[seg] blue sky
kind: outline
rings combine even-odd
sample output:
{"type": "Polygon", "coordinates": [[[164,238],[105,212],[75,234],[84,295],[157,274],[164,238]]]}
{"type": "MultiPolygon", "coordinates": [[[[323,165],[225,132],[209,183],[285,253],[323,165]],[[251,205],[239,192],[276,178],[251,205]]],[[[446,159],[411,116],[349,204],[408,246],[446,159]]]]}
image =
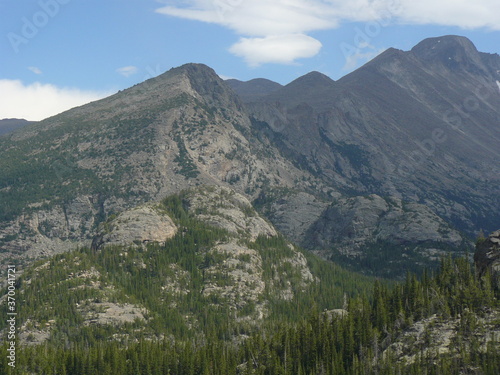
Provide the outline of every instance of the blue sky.
{"type": "Polygon", "coordinates": [[[206,63],[222,77],[244,80],[261,77],[285,84],[315,69],[337,79],[357,68],[388,47],[408,50],[424,38],[450,34],[465,35],[483,52],[500,53],[500,1],[493,0],[304,0],[5,0],[0,1],[0,119],[14,117],[39,120],[75,106],[106,96],[177,66],[190,62],[206,63]]]}

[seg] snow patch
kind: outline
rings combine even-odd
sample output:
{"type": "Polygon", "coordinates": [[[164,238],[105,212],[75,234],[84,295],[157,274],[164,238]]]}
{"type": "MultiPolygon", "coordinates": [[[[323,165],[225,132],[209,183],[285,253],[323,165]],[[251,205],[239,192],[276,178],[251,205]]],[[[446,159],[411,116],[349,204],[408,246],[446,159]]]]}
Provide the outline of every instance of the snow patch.
{"type": "Polygon", "coordinates": [[[496,82],[499,89],[500,92],[500,81],[497,80],[496,82]]]}

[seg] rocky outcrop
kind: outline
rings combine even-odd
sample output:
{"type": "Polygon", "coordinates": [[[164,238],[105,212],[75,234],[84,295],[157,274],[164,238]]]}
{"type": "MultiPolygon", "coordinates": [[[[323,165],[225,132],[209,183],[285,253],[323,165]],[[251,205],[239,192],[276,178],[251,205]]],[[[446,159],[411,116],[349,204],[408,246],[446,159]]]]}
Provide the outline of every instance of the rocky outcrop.
{"type": "Polygon", "coordinates": [[[454,319],[445,319],[436,315],[419,321],[410,326],[391,343],[387,349],[383,351],[383,356],[391,356],[401,363],[408,365],[414,363],[419,357],[432,358],[437,361],[442,356],[449,356],[453,358],[459,358],[463,349],[456,343],[461,342],[466,343],[465,350],[470,351],[474,350],[481,353],[486,352],[488,345],[498,344],[500,337],[500,329],[497,322],[500,317],[500,312],[496,310],[485,311],[481,316],[466,309],[463,314],[454,319]],[[478,347],[472,349],[472,342],[478,347]]]}
{"type": "Polygon", "coordinates": [[[382,241],[398,245],[410,243],[440,242],[455,246],[459,246],[464,240],[460,233],[453,229],[443,220],[424,205],[416,203],[407,203],[395,197],[385,198],[374,194],[367,196],[361,196],[339,199],[328,207],[308,232],[308,247],[326,249],[335,247],[345,254],[355,254],[363,251],[363,247],[369,242],[382,241]]]}
{"type": "Polygon", "coordinates": [[[485,275],[488,271],[494,276],[500,280],[500,230],[497,230],[489,235],[488,238],[479,240],[476,246],[476,251],[474,255],[474,259],[477,270],[480,276],[485,275]]]}
{"type": "Polygon", "coordinates": [[[295,191],[287,191],[283,192],[277,191],[266,191],[261,193],[256,202],[265,216],[270,219],[274,226],[289,239],[298,244],[303,243],[307,233],[312,224],[316,222],[320,217],[323,211],[329,206],[329,202],[319,199],[313,195],[305,192],[295,191]]]}
{"type": "Polygon", "coordinates": [[[163,213],[155,204],[149,204],[126,211],[106,222],[100,226],[100,234],[95,237],[92,242],[92,248],[96,250],[104,246],[111,245],[134,246],[141,246],[151,242],[156,242],[162,244],[177,233],[177,228],[170,217],[163,213]]]}
{"type": "Polygon", "coordinates": [[[276,236],[277,232],[272,226],[257,213],[247,198],[231,189],[219,186],[202,186],[187,192],[184,196],[184,201],[189,211],[200,220],[210,225],[224,229],[230,233],[253,241],[259,236],[276,236]]]}
{"type": "MultiPolygon", "coordinates": [[[[272,314],[274,303],[291,303],[315,284],[321,282],[305,255],[295,246],[281,238],[273,226],[256,212],[247,198],[231,189],[218,186],[199,186],[184,191],[176,197],[168,197],[160,203],[144,204],[111,217],[99,226],[98,233],[93,242],[94,251],[70,252],[56,261],[52,257],[36,268],[27,269],[19,293],[28,293],[24,288],[31,288],[49,278],[51,288],[55,285],[68,284],[62,290],[62,300],[71,300],[72,312],[83,322],[82,326],[113,326],[113,339],[128,339],[135,334],[126,327],[140,325],[141,334],[157,332],[156,328],[150,330],[150,323],[156,321],[157,307],[175,314],[182,308],[183,313],[176,318],[188,329],[198,329],[204,324],[203,309],[186,307],[186,298],[190,293],[199,297],[199,303],[212,312],[223,308],[230,312],[228,319],[233,323],[246,328],[258,326],[272,314]],[[156,295],[154,307],[129,297],[132,292],[124,292],[123,281],[141,274],[148,279],[148,290],[156,295]],[[180,238],[202,238],[211,237],[211,241],[201,244],[197,240],[182,250],[181,254],[169,257],[178,250],[180,238]],[[85,297],[71,299],[77,289],[85,297]],[[114,277],[123,272],[127,277],[114,277]],[[153,243],[165,246],[146,246],[153,243]],[[57,274],[55,282],[52,274],[57,274]]],[[[54,337],[65,324],[64,319],[52,308],[52,304],[46,303],[33,313],[21,328],[20,337],[23,343],[41,343],[54,337]],[[46,322],[38,316],[41,311],[52,318],[46,322]]]]}

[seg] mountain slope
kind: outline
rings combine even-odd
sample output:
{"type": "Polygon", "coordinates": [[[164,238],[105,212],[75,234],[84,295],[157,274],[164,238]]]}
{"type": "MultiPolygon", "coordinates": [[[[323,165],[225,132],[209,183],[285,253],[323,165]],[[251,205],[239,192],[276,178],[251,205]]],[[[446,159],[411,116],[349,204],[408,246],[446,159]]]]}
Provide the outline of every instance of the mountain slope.
{"type": "MultiPolygon", "coordinates": [[[[199,292],[196,282],[215,283],[228,290],[228,278],[213,279],[206,272],[196,278],[189,277],[201,272],[198,266],[185,268],[193,253],[184,258],[166,243],[166,247],[148,249],[111,247],[108,251],[92,254],[85,250],[57,256],[28,270],[16,285],[26,306],[16,318],[23,322],[20,330],[22,339],[16,350],[16,370],[30,373],[127,374],[173,373],[178,374],[206,373],[223,375],[252,373],[287,374],[311,373],[336,374],[420,374],[424,373],[497,375],[500,363],[499,290],[489,273],[479,277],[468,258],[444,258],[435,274],[425,273],[420,280],[414,275],[408,274],[405,281],[389,287],[378,280],[374,282],[371,296],[345,297],[342,309],[324,310],[318,299],[331,291],[324,279],[312,282],[320,287],[296,300],[279,304],[273,319],[246,319],[249,309],[233,311],[225,299],[202,300],[206,289],[199,292]],[[174,267],[163,267],[166,258],[179,255],[174,267]],[[107,275],[102,264],[116,272],[107,275]],[[177,288],[177,281],[185,282],[186,287],[177,288]],[[89,271],[70,272],[84,268],[90,267],[89,271]],[[308,297],[313,297],[317,303],[310,304],[308,297]],[[112,286],[106,283],[112,277],[112,286]],[[65,308],[55,309],[62,303],[65,308]]],[[[179,218],[184,224],[193,219],[179,204],[183,199],[168,197],[163,203],[177,223],[179,218]]],[[[200,264],[225,268],[234,264],[234,259],[199,257],[200,264]]],[[[203,246],[211,237],[201,234],[199,227],[184,231],[185,244],[195,235],[204,242],[199,255],[212,253],[203,246]]],[[[219,194],[220,190],[189,191],[184,198],[199,200],[198,194],[219,194]]],[[[275,241],[273,246],[258,248],[264,264],[266,251],[271,256],[279,247],[275,241]]],[[[232,203],[251,205],[227,190],[235,200],[222,209],[233,209],[232,203]]],[[[0,359],[0,371],[9,372],[8,355],[0,359]]],[[[489,241],[497,252],[498,231],[489,241]]],[[[333,280],[344,281],[350,274],[340,273],[333,280]]],[[[237,264],[248,266],[253,262],[246,257],[237,264]]],[[[332,275],[334,268],[321,276],[332,275]]],[[[7,352],[10,343],[1,346],[7,352]]],[[[277,269],[278,276],[287,276],[277,269]]],[[[262,279],[272,283],[272,277],[262,279]]],[[[266,303],[266,297],[258,303],[266,303]]],[[[1,328],[8,322],[0,322],[1,328]]]]}
{"type": "Polygon", "coordinates": [[[224,82],[209,67],[199,64],[187,64],[102,100],[63,113],[0,138],[0,258],[31,260],[79,246],[90,246],[101,224],[109,218],[147,202],[157,202],[165,196],[193,186],[206,185],[229,187],[246,196],[289,239],[328,258],[341,254],[350,264],[361,256],[368,263],[383,241],[383,252],[399,258],[412,248],[419,263],[434,262],[442,249],[461,252],[472,246],[471,238],[481,228],[488,230],[500,220],[499,198],[498,127],[500,96],[497,85],[500,56],[479,53],[470,42],[454,35],[425,41],[408,52],[390,49],[363,67],[336,82],[317,72],[312,72],[284,86],[268,81],[224,82]],[[403,223],[420,222],[407,228],[399,227],[384,216],[393,214],[403,223]],[[397,202],[401,209],[380,210],[380,200],[397,202]],[[351,231],[338,228],[356,228],[356,241],[352,242],[351,231]],[[386,241],[390,235],[407,241],[386,241]],[[368,215],[375,220],[360,220],[359,215],[368,215]],[[345,212],[345,218],[340,218],[333,212],[345,212]],[[362,203],[349,208],[347,202],[362,203]]]}
{"type": "Polygon", "coordinates": [[[1,120],[0,121],[0,136],[6,134],[7,134],[21,128],[24,126],[28,125],[30,122],[26,120],[22,119],[3,119],[1,120]]]}
{"type": "Polygon", "coordinates": [[[238,339],[273,321],[298,321],[313,302],[323,309],[340,308],[345,297],[370,289],[373,280],[346,271],[303,252],[280,236],[270,224],[259,216],[245,197],[228,188],[200,186],[166,198],[159,203],[142,205],[112,217],[100,225],[93,248],[85,248],[51,257],[25,269],[17,284],[19,311],[17,318],[21,343],[31,345],[46,342],[55,347],[64,342],[86,345],[104,340],[131,343],[140,338],[159,339],[166,337],[178,340],[189,338],[206,339],[214,334],[227,340],[238,339]]]}
{"type": "Polygon", "coordinates": [[[68,246],[86,243],[93,237],[98,224],[109,216],[147,201],[154,200],[196,184],[207,184],[232,186],[251,195],[258,189],[270,184],[290,185],[305,175],[273,151],[266,149],[266,143],[253,136],[250,122],[239,100],[228,86],[209,68],[202,65],[188,64],[105,99],[74,109],[21,130],[0,140],[1,160],[0,193],[2,248],[24,257],[36,257],[42,254],[66,250],[68,246]]]}
{"type": "Polygon", "coordinates": [[[234,79],[229,79],[225,81],[238,95],[243,101],[251,101],[275,91],[281,88],[283,86],[278,83],[266,79],[259,78],[244,82],[234,79]]]}
{"type": "MultiPolygon", "coordinates": [[[[423,41],[411,51],[388,50],[361,68],[324,88],[319,85],[322,99],[302,94],[313,91],[317,83],[310,85],[306,79],[292,91],[281,94],[284,88],[246,105],[260,127],[266,128],[276,147],[298,164],[303,165],[326,184],[349,196],[373,194],[388,196],[426,205],[452,225],[473,237],[481,227],[492,231],[500,220],[499,180],[500,156],[497,147],[500,137],[500,93],[497,83],[500,79],[500,56],[479,53],[468,39],[454,36],[447,36],[423,41]]],[[[310,239],[303,237],[303,244],[309,243],[310,239]]]]}

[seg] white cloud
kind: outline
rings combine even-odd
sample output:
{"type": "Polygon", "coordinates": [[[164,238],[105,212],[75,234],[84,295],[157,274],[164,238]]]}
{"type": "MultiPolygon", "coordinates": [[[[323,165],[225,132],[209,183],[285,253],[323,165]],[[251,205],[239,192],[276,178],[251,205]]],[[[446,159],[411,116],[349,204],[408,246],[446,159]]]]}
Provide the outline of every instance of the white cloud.
{"type": "Polygon", "coordinates": [[[434,24],[450,26],[458,26],[465,29],[486,28],[494,30],[500,30],[500,2],[496,0],[478,0],[474,1],[464,0],[430,0],[412,1],[404,0],[401,9],[401,17],[405,22],[420,24],[434,24]]]}
{"type": "Polygon", "coordinates": [[[243,57],[250,66],[255,67],[265,63],[273,63],[288,64],[293,63],[296,59],[312,57],[318,53],[322,46],[318,40],[303,34],[269,36],[262,38],[242,38],[230,48],[230,52],[238,56],[243,57]]]}
{"type": "Polygon", "coordinates": [[[308,31],[324,29],[328,29],[335,26],[334,14],[329,14],[335,9],[321,1],[313,0],[277,0],[273,1],[265,0],[187,0],[187,6],[182,8],[178,7],[168,6],[158,9],[157,13],[188,19],[219,24],[229,28],[241,35],[252,36],[266,36],[270,35],[302,33],[308,31]]]}
{"type": "Polygon", "coordinates": [[[227,27],[243,37],[229,49],[232,53],[245,59],[250,66],[257,66],[264,63],[274,63],[289,64],[294,62],[297,58],[311,57],[318,53],[321,47],[321,43],[304,33],[316,30],[326,30],[337,26],[336,10],[326,3],[315,0],[279,0],[275,1],[263,0],[187,0],[187,7],[178,7],[168,6],[158,9],[157,12],[166,15],[217,24],[227,27]]]}
{"type": "Polygon", "coordinates": [[[319,52],[319,48],[315,49],[320,43],[307,35],[311,31],[337,28],[342,22],[376,22],[382,26],[395,22],[406,24],[431,24],[472,28],[487,28],[500,31],[500,0],[477,0],[473,2],[468,0],[295,0],[163,0],[163,2],[183,5],[168,5],[156,10],[159,14],[217,24],[231,29],[242,38],[230,48],[231,52],[242,57],[251,65],[257,65],[268,62],[288,64],[301,57],[311,57],[319,52]],[[280,42],[284,48],[275,48],[274,52],[267,49],[269,45],[277,46],[276,42],[280,42]],[[297,45],[293,46],[291,35],[302,35],[293,40],[297,45]],[[282,58],[283,50],[288,57],[282,58]]]}
{"type": "Polygon", "coordinates": [[[40,120],[57,114],[74,107],[79,106],[104,97],[111,93],[84,91],[76,89],[64,88],[59,88],[53,85],[38,83],[38,82],[28,85],[24,85],[20,80],[12,80],[2,79],[0,82],[0,95],[1,99],[0,114],[0,119],[5,118],[22,118],[33,121],[40,120]]]}
{"type": "Polygon", "coordinates": [[[138,71],[137,67],[133,66],[127,66],[119,68],[116,71],[120,74],[126,77],[128,77],[134,74],[138,71]]]}
{"type": "Polygon", "coordinates": [[[37,67],[32,66],[28,67],[29,70],[38,75],[41,75],[42,73],[42,71],[37,67]]]}

